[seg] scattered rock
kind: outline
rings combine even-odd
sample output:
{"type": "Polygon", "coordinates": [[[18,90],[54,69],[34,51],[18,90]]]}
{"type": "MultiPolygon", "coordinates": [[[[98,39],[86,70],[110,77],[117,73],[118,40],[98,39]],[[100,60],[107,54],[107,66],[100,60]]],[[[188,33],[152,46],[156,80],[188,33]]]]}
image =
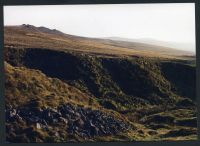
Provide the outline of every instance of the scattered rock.
{"type": "Polygon", "coordinates": [[[37,129],[41,129],[41,127],[40,123],[36,123],[36,127],[37,129]]]}
{"type": "Polygon", "coordinates": [[[60,117],[59,120],[60,122],[64,122],[62,123],[68,124],[68,120],[62,117],[60,117]]]}
{"type": "MultiPolygon", "coordinates": [[[[18,119],[25,120],[25,122],[29,125],[35,124],[36,129],[42,129],[47,131],[49,130],[49,126],[61,125],[62,124],[66,125],[68,133],[72,135],[77,135],[84,138],[98,136],[111,135],[130,129],[130,126],[122,121],[118,120],[111,116],[98,110],[93,110],[90,108],[84,108],[80,106],[75,107],[70,104],[65,104],[60,106],[55,109],[45,108],[47,109],[33,110],[30,108],[12,109],[6,110],[6,120],[9,122],[13,122],[17,120],[18,119]]],[[[59,132],[58,134],[57,134],[53,136],[59,135],[59,132]]]]}
{"type": "Polygon", "coordinates": [[[85,124],[83,120],[81,119],[79,119],[75,121],[74,124],[79,127],[82,128],[83,128],[85,124]]]}

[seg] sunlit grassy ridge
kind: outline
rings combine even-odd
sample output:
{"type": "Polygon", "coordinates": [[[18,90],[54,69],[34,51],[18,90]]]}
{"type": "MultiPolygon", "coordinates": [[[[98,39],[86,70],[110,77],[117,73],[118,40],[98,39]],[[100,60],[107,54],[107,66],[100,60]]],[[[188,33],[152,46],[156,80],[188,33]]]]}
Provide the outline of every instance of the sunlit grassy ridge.
{"type": "Polygon", "coordinates": [[[105,39],[100,39],[88,38],[66,34],[53,30],[46,28],[37,27],[30,25],[22,25],[18,26],[4,26],[4,42],[5,46],[11,47],[24,48],[48,48],[78,52],[90,53],[98,55],[117,56],[142,56],[149,57],[172,58],[182,58],[184,59],[189,57],[193,58],[194,57],[191,53],[173,49],[165,47],[157,46],[146,44],[134,42],[134,43],[130,42],[116,41],[105,39]]]}

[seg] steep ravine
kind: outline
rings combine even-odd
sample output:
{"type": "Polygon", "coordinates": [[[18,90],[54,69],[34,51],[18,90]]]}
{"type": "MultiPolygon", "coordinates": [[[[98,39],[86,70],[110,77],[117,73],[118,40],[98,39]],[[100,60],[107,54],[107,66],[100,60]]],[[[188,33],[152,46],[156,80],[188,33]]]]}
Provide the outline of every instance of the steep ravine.
{"type": "MultiPolygon", "coordinates": [[[[59,79],[59,86],[66,83],[70,88],[74,88],[74,92],[81,92],[74,97],[69,97],[73,99],[70,99],[80,103],[70,109],[74,111],[82,109],[87,117],[87,108],[83,109],[79,106],[84,100],[81,101],[82,94],[87,101],[89,106],[97,107],[99,106],[105,110],[109,109],[120,116],[116,117],[126,117],[127,121],[144,125],[143,136],[149,131],[144,128],[151,129],[155,136],[146,135],[144,140],[149,138],[156,140],[173,138],[173,137],[170,133],[174,128],[174,133],[179,133],[181,130],[185,132],[189,139],[195,138],[196,133],[195,96],[194,92],[195,88],[195,67],[171,61],[163,61],[158,59],[154,59],[141,57],[113,57],[95,56],[91,54],[58,51],[49,49],[31,48],[23,49],[5,48],[5,60],[15,68],[23,73],[30,69],[38,70],[48,78],[59,79]],[[182,115],[184,113],[190,113],[186,116],[176,116],[175,114],[182,115]],[[173,75],[173,71],[181,73],[181,75],[173,75]],[[190,125],[185,121],[189,121],[190,125]],[[186,87],[188,92],[185,91],[186,87]],[[165,132],[163,133],[163,127],[165,132]]],[[[48,86],[48,92],[52,92],[53,97],[58,100],[61,96],[65,102],[65,89],[61,89],[63,94],[59,93],[59,89],[54,89],[52,91],[48,86]],[[54,90],[59,94],[54,95],[54,90]]],[[[63,105],[59,101],[57,105],[47,104],[45,99],[38,105],[43,105],[44,103],[58,109],[63,105]]],[[[80,138],[73,137],[74,141],[80,140],[85,141],[81,138],[79,131],[82,128],[78,127],[79,130],[76,130],[79,134],[75,134],[80,138]]],[[[93,135],[99,137],[116,135],[114,132],[109,135],[93,135]]],[[[6,90],[11,94],[14,89],[9,86],[6,90]]],[[[21,95],[21,92],[26,92],[20,89],[15,93],[21,95]]],[[[113,118],[114,125],[117,126],[117,119],[113,118]]],[[[43,86],[42,83],[31,82],[33,84],[37,83],[38,85],[43,86]]],[[[47,108],[43,108],[39,111],[42,113],[47,108]]],[[[175,135],[174,137],[179,137],[183,135],[175,135]]],[[[28,99],[30,94],[25,94],[28,99]]],[[[102,110],[99,110],[99,115],[101,115],[102,110]]],[[[131,130],[133,132],[138,134],[137,131],[131,130]]],[[[95,140],[89,136],[88,139],[95,140]]],[[[130,126],[125,121],[125,125],[130,126]]],[[[101,118],[103,117],[97,117],[97,120],[101,118]]],[[[133,141],[138,139],[134,139],[132,134],[133,141]]],[[[39,94],[37,98],[41,98],[39,94]]],[[[100,122],[98,126],[102,126],[100,122]]],[[[18,115],[23,118],[23,115],[18,115]]],[[[120,125],[118,129],[120,132],[120,125]]],[[[126,136],[126,138],[131,136],[126,136]]]]}

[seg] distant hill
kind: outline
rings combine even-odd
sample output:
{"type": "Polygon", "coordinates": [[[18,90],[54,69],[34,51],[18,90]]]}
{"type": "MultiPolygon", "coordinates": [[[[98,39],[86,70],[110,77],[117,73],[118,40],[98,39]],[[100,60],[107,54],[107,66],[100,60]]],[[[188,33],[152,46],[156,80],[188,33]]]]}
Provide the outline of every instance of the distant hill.
{"type": "Polygon", "coordinates": [[[194,53],[192,50],[194,50],[195,46],[193,44],[189,43],[185,43],[169,42],[163,41],[147,38],[136,39],[132,39],[117,37],[108,37],[105,39],[108,39],[118,41],[134,42],[149,44],[149,45],[153,45],[165,47],[168,47],[172,49],[176,49],[182,51],[184,51],[189,52],[187,53],[195,55],[195,51],[194,53]],[[186,51],[187,50],[191,50],[191,51],[186,51]]]}
{"type": "Polygon", "coordinates": [[[88,52],[94,54],[114,56],[142,56],[153,57],[176,58],[184,58],[184,56],[194,56],[194,53],[174,49],[167,47],[138,42],[132,42],[129,40],[117,40],[111,39],[89,38],[83,37],[66,34],[62,32],[55,29],[50,29],[42,26],[40,27],[36,27],[32,25],[24,24],[17,26],[5,26],[4,31],[4,35],[5,37],[4,42],[5,46],[15,46],[19,48],[45,48],[60,49],[68,51],[88,52]]]}
{"type": "Polygon", "coordinates": [[[42,32],[42,33],[46,33],[58,35],[64,35],[64,33],[62,33],[62,32],[55,29],[50,29],[42,26],[38,27],[36,27],[33,25],[26,24],[22,24],[21,27],[23,29],[35,31],[42,32]]]}

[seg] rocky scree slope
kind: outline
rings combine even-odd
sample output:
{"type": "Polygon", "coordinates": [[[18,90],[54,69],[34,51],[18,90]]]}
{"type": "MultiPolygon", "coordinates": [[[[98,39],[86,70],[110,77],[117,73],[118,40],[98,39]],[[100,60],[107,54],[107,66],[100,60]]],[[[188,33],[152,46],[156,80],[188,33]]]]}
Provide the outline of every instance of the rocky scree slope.
{"type": "Polygon", "coordinates": [[[64,83],[58,79],[48,77],[39,71],[22,67],[14,67],[5,62],[6,80],[5,84],[6,88],[6,137],[8,142],[55,142],[92,141],[96,138],[105,137],[103,141],[106,141],[106,137],[118,135],[123,135],[123,131],[132,131],[137,128],[124,117],[116,112],[107,110],[100,106],[95,100],[91,99],[88,95],[73,87],[64,83]]]}

